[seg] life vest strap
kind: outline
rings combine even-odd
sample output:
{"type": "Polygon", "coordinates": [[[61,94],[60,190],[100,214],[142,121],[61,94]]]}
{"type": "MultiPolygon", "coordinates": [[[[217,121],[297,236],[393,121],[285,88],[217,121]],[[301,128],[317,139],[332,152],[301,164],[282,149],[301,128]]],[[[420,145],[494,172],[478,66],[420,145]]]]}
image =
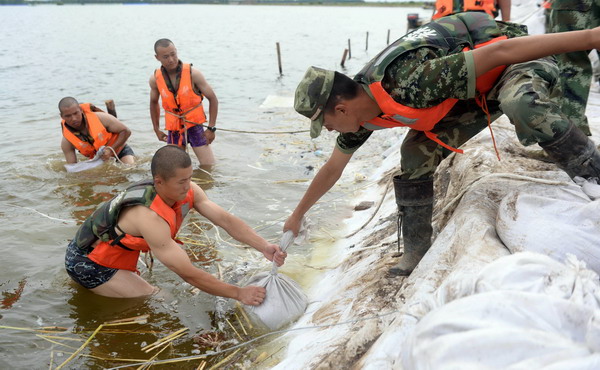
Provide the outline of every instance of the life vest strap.
{"type": "Polygon", "coordinates": [[[174,116],[179,119],[181,123],[178,131],[179,135],[177,146],[183,148],[187,148],[187,127],[184,123],[188,123],[202,126],[202,123],[194,122],[186,119],[186,115],[192,111],[202,106],[202,100],[200,103],[186,111],[180,114],[177,114],[173,112],[166,110],[164,111],[167,113],[174,116]]]}
{"type": "Polygon", "coordinates": [[[112,234],[115,235],[113,239],[109,244],[112,246],[118,246],[126,250],[130,251],[134,251],[135,250],[129,248],[123,244],[122,245],[121,240],[127,235],[116,223],[115,228],[116,229],[122,233],[120,235],[116,235],[116,232],[114,232],[114,229],[112,233],[109,232],[109,235],[112,234]]]}
{"type": "Polygon", "coordinates": [[[165,112],[174,116],[180,119],[190,123],[195,123],[186,120],[185,117],[188,114],[192,111],[202,106],[202,102],[200,102],[200,103],[184,112],[180,114],[177,114],[173,112],[166,110],[165,111],[165,112]]]}
{"type": "Polygon", "coordinates": [[[445,143],[434,133],[430,131],[424,131],[426,137],[440,145],[445,148],[454,152],[462,154],[464,151],[460,149],[454,148],[445,143]]]}
{"type": "Polygon", "coordinates": [[[485,94],[482,94],[475,98],[476,103],[480,106],[480,107],[485,114],[486,114],[488,122],[488,128],[489,128],[493,144],[498,160],[500,161],[500,155],[497,146],[495,138],[491,125],[491,115],[489,111],[489,109],[487,105],[487,100],[485,94]]]}

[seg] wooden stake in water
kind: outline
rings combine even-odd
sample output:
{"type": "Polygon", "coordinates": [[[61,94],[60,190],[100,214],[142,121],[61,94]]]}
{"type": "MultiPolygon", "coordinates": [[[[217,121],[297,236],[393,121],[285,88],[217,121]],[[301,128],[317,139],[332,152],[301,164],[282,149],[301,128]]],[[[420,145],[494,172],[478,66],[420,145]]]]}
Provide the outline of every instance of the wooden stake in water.
{"type": "Polygon", "coordinates": [[[115,105],[114,101],[111,99],[105,101],[105,105],[107,109],[107,112],[112,115],[116,118],[117,116],[115,105]]]}
{"type": "Polygon", "coordinates": [[[388,29],[387,34],[387,43],[389,46],[390,36],[390,29],[388,29]]]}
{"type": "Polygon", "coordinates": [[[351,59],[351,41],[352,40],[348,39],[348,59],[351,59]]]}
{"type": "Polygon", "coordinates": [[[341,63],[341,66],[344,67],[345,65],[346,58],[348,54],[348,49],[345,49],[343,55],[341,63]]]}
{"type": "Polygon", "coordinates": [[[368,43],[369,37],[369,33],[367,30],[366,35],[366,45],[365,50],[368,50],[368,43]]]}
{"type": "Polygon", "coordinates": [[[279,74],[282,75],[282,66],[281,57],[280,46],[279,42],[276,42],[277,57],[278,61],[279,74]]]}

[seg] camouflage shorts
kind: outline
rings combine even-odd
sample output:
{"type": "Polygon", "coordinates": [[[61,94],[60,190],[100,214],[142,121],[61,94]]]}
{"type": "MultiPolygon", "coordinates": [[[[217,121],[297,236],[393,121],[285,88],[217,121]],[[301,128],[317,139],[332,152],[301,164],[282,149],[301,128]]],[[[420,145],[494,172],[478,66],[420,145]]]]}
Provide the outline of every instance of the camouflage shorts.
{"type": "MultiPolygon", "coordinates": [[[[559,70],[554,58],[550,57],[508,66],[498,82],[487,95],[487,103],[492,122],[505,113],[515,128],[519,140],[524,146],[551,140],[554,136],[563,132],[567,129],[569,122],[557,102],[561,94],[561,87],[559,81],[559,70]]],[[[401,170],[403,179],[415,179],[432,177],[439,163],[453,152],[442,147],[425,136],[424,132],[409,130],[401,147],[401,170]]],[[[458,148],[478,133],[487,128],[488,117],[473,99],[458,102],[445,118],[439,122],[432,131],[444,142],[454,148],[458,148]]]]}
{"type": "MultiPolygon", "coordinates": [[[[592,77],[592,67],[588,55],[590,51],[581,51],[557,55],[557,59],[560,69],[564,95],[562,99],[563,111],[571,118],[575,125],[581,128],[587,135],[591,135],[585,113],[592,77]]],[[[600,0],[553,0],[549,20],[549,32],[561,32],[594,28],[600,25],[600,0]]]]}

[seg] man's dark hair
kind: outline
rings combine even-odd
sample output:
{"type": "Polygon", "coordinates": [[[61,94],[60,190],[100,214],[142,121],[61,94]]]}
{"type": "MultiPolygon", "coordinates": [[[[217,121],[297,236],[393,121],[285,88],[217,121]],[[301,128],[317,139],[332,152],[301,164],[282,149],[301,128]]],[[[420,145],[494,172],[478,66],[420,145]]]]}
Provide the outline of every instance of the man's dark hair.
{"type": "Polygon", "coordinates": [[[154,47],[155,54],[157,54],[157,48],[160,47],[167,47],[174,43],[170,40],[165,38],[161,39],[160,39],[155,42],[154,47]]]}
{"type": "Polygon", "coordinates": [[[334,75],[334,81],[330,95],[324,108],[324,112],[332,113],[336,105],[342,100],[348,100],[352,99],[356,97],[360,89],[360,85],[352,79],[345,75],[336,71],[334,75]]]}
{"type": "Polygon", "coordinates": [[[63,109],[68,108],[75,105],[79,105],[78,101],[75,98],[71,97],[64,97],[59,101],[58,106],[60,113],[62,114],[63,109]]]}
{"type": "Polygon", "coordinates": [[[152,177],[159,176],[164,179],[167,180],[173,177],[177,169],[187,168],[191,166],[192,164],[190,156],[182,148],[172,145],[167,145],[157,150],[152,159],[151,164],[151,171],[152,177]]]}

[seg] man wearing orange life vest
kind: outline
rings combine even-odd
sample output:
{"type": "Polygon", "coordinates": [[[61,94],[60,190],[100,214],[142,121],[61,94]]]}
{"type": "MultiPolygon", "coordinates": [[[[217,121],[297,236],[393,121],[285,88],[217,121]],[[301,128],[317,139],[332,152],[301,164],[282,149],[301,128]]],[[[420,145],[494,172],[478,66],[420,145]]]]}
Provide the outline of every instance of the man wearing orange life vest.
{"type": "Polygon", "coordinates": [[[61,124],[63,137],[61,143],[61,147],[68,164],[77,163],[76,150],[90,159],[95,156],[100,147],[105,146],[100,157],[105,161],[116,156],[124,164],[134,164],[133,150],[125,143],[132,132],[115,117],[102,111],[91,104],[80,104],[73,97],[64,97],[59,103],[59,109],[62,120],[61,124]]]}
{"type": "Polygon", "coordinates": [[[212,88],[199,70],[192,68],[191,64],[183,63],[178,59],[177,50],[172,42],[167,39],[160,39],[154,44],[155,58],[161,63],[161,67],[154,72],[149,81],[151,90],[150,97],[150,114],[154,130],[159,140],[185,148],[189,142],[201,165],[213,165],[215,161],[210,144],[215,140],[216,122],[218,111],[218,100],[212,88]],[[159,124],[160,114],[159,97],[165,112],[165,126],[167,134],[160,130],[159,124]],[[209,115],[208,126],[202,102],[205,96],[209,102],[209,115]]]}
{"type": "Polygon", "coordinates": [[[560,88],[559,70],[555,60],[550,55],[578,50],[587,50],[600,47],[600,28],[554,34],[528,36],[522,26],[506,22],[495,22],[489,15],[479,12],[463,12],[435,20],[400,38],[376,56],[352,79],[340,73],[313,67],[309,68],[295,91],[295,110],[311,120],[311,137],[317,137],[323,128],[340,132],[331,156],[319,171],[284,226],[284,230],[291,230],[297,233],[304,214],[336,183],[355,151],[366,142],[374,130],[403,126],[409,128],[401,147],[400,171],[393,179],[399,214],[398,233],[403,235],[403,256],[390,273],[406,276],[410,274],[430,247],[432,238],[433,176],[438,165],[453,152],[461,152],[460,147],[504,113],[514,126],[519,140],[523,145],[539,144],[554,163],[571,177],[600,178],[600,154],[593,143],[563,112],[557,98],[560,88]]]}
{"type": "Polygon", "coordinates": [[[259,305],[265,297],[265,289],[257,286],[238,287],[219,280],[212,275],[194,266],[175,238],[188,211],[194,209],[214,224],[226,230],[233,238],[254,248],[270,260],[282,266],[287,255],[276,245],[268,242],[241,220],[210,201],[202,189],[191,180],[193,170],[190,156],[182,149],[170,144],[159,149],[152,158],[151,167],[153,179],[134,184],[98,208],[80,227],[75,237],[68,245],[65,260],[66,270],[73,280],[94,293],[107,297],[128,298],[146,296],[154,293],[157,289],[137,274],[136,268],[140,252],[150,252],[168,268],[173,271],[190,284],[210,294],[236,299],[247,305],[259,305]]]}
{"type": "Polygon", "coordinates": [[[437,19],[455,13],[469,11],[481,11],[486,13],[495,18],[498,14],[498,9],[500,12],[502,21],[510,21],[511,7],[511,0],[437,0],[435,6],[434,14],[433,14],[432,19],[437,19]]]}

